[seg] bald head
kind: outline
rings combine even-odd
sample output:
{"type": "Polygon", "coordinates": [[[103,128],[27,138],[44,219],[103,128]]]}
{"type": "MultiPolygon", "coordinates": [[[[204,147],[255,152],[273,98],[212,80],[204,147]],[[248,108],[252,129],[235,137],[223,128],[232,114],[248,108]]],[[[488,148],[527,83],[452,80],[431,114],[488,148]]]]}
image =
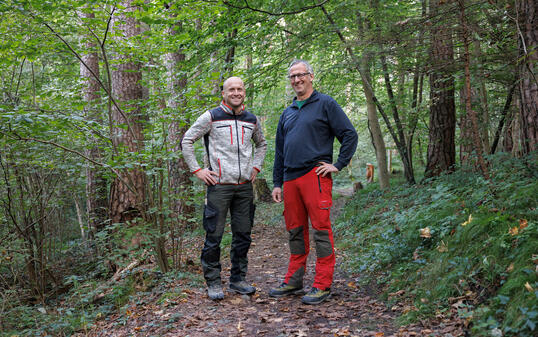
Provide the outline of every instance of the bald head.
{"type": "Polygon", "coordinates": [[[242,86],[244,89],[244,84],[240,77],[230,77],[224,81],[223,86],[223,91],[226,91],[227,87],[231,85],[232,83],[235,84],[242,86]]]}
{"type": "Polygon", "coordinates": [[[244,82],[238,77],[230,77],[224,81],[222,93],[223,101],[235,111],[238,112],[243,108],[243,103],[245,96],[244,82]]]}

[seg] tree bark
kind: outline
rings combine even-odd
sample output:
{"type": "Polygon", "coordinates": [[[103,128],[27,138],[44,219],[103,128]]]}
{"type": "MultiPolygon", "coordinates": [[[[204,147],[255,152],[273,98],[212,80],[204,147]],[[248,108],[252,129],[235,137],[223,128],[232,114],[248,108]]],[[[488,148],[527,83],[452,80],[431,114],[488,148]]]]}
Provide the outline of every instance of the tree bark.
{"type": "Polygon", "coordinates": [[[527,154],[538,149],[538,82],[536,73],[538,57],[538,0],[519,0],[515,2],[518,15],[519,58],[519,83],[520,105],[522,140],[522,148],[523,154],[527,154]]]}
{"type": "Polygon", "coordinates": [[[490,150],[490,146],[489,123],[490,125],[489,108],[488,99],[486,85],[484,78],[485,78],[485,72],[483,68],[482,53],[480,41],[476,39],[473,39],[473,53],[475,60],[476,67],[478,68],[478,73],[475,80],[479,83],[479,92],[480,106],[479,113],[480,129],[480,134],[483,147],[483,153],[488,153],[490,150]]]}
{"type": "Polygon", "coordinates": [[[400,155],[402,162],[404,170],[404,175],[407,181],[414,183],[415,182],[413,168],[412,163],[412,159],[409,153],[403,126],[400,119],[397,106],[397,103],[394,96],[387,64],[385,55],[381,55],[382,68],[384,76],[387,93],[392,109],[393,113],[393,117],[396,127],[399,136],[395,140],[396,146],[400,155]]]}
{"type": "MultiPolygon", "coordinates": [[[[103,229],[107,216],[108,207],[107,186],[103,168],[88,163],[86,170],[86,204],[88,220],[88,226],[90,230],[90,234],[94,237],[96,233],[103,229]]],[[[85,113],[88,119],[99,124],[103,123],[100,111],[96,106],[100,98],[100,84],[95,76],[99,77],[99,60],[97,51],[98,45],[90,34],[84,36],[86,53],[82,57],[83,62],[80,66],[80,72],[83,82],[83,97],[85,104],[85,113]]],[[[102,162],[102,142],[100,137],[93,134],[88,137],[89,144],[89,149],[84,152],[86,156],[97,162],[102,162]]],[[[88,9],[84,9],[79,15],[82,20],[95,18],[95,14],[88,9]]]]}
{"type": "MultiPolygon", "coordinates": [[[[122,112],[115,105],[112,112],[113,128],[113,144],[119,148],[124,147],[129,153],[139,153],[144,149],[143,124],[147,120],[141,108],[140,101],[143,97],[143,89],[141,84],[142,76],[140,69],[140,63],[133,59],[132,55],[126,54],[116,55],[116,64],[111,73],[112,93],[121,104],[122,112]],[[123,125],[127,129],[119,127],[123,125]]],[[[118,177],[112,182],[110,197],[110,217],[114,223],[122,223],[130,221],[143,215],[145,210],[146,178],[145,173],[137,163],[130,169],[123,169],[118,177]]],[[[138,9],[133,5],[131,0],[121,2],[122,9],[114,16],[113,28],[116,39],[127,39],[137,36],[140,32],[140,26],[132,13],[138,9]]]]}
{"type": "MultiPolygon", "coordinates": [[[[431,101],[430,110],[429,133],[429,139],[425,177],[437,176],[446,171],[453,171],[455,163],[455,127],[456,123],[454,93],[454,78],[451,70],[446,68],[453,64],[454,55],[452,37],[452,32],[447,24],[440,23],[438,24],[434,23],[431,30],[431,64],[433,68],[430,75],[430,97],[431,101]]],[[[440,9],[443,5],[441,0],[432,0],[430,4],[432,17],[436,17],[440,9]]]]}
{"type": "Polygon", "coordinates": [[[511,121],[510,106],[511,108],[513,95],[516,85],[514,82],[509,88],[506,100],[496,132],[494,138],[490,152],[490,154],[495,154],[496,150],[503,128],[506,122],[506,128],[508,129],[510,125],[511,121]]]}
{"type": "MultiPolygon", "coordinates": [[[[390,188],[390,176],[388,170],[387,161],[386,148],[382,133],[377,114],[377,109],[372,97],[371,92],[365,88],[363,83],[363,90],[365,94],[366,100],[368,122],[368,126],[372,140],[372,144],[375,150],[376,159],[378,168],[378,177],[380,188],[383,189],[390,188]]],[[[369,66],[370,55],[366,51],[361,58],[361,67],[367,79],[371,82],[371,76],[369,66]]]]}
{"type": "Polygon", "coordinates": [[[478,117],[476,111],[472,109],[471,94],[470,53],[470,47],[469,49],[470,42],[468,25],[465,16],[465,7],[464,0],[458,0],[460,8],[460,23],[462,27],[462,33],[464,48],[464,62],[465,84],[465,90],[467,94],[465,101],[466,113],[470,118],[472,127],[471,130],[472,140],[474,152],[476,156],[477,165],[484,177],[489,180],[489,174],[486,162],[483,155],[483,149],[484,149],[480,135],[480,130],[478,124],[478,117]]]}

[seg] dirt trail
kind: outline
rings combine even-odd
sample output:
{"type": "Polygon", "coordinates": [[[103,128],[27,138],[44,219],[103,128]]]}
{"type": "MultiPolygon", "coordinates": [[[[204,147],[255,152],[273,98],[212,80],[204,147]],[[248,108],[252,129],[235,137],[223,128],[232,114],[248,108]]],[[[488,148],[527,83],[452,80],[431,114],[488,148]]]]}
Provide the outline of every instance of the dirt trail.
{"type": "MultiPolygon", "coordinates": [[[[253,244],[249,253],[249,269],[247,280],[257,286],[257,293],[251,296],[241,295],[226,290],[224,301],[215,302],[208,299],[204,288],[186,288],[183,292],[183,298],[177,300],[177,305],[169,306],[158,305],[154,300],[149,299],[142,305],[133,304],[132,309],[127,314],[110,317],[108,322],[101,322],[91,331],[84,335],[93,336],[260,336],[409,336],[431,335],[420,333],[425,328],[399,328],[394,325],[395,314],[383,303],[371,297],[362,289],[356,286],[354,279],[345,275],[339,268],[341,256],[337,253],[337,262],[331,298],[319,305],[314,306],[302,304],[300,296],[275,299],[266,295],[270,288],[280,283],[286,271],[288,257],[287,236],[283,223],[276,226],[266,225],[257,220],[253,232],[253,244]],[[111,323],[120,319],[124,320],[123,324],[111,323]]],[[[313,274],[315,259],[315,250],[311,250],[308,262],[308,266],[305,278],[305,289],[308,290],[313,281],[313,274]]],[[[229,273],[229,257],[222,258],[223,266],[222,279],[227,290],[229,273]]],[[[335,202],[335,214],[343,202],[343,198],[335,202]]]]}

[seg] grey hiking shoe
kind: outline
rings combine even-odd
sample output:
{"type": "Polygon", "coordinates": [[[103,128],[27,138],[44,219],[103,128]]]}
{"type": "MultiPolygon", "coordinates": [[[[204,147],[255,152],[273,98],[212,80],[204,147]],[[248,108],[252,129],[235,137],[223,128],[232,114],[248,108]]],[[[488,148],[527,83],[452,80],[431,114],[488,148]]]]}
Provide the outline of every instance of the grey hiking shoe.
{"type": "Polygon", "coordinates": [[[245,281],[241,280],[243,281],[236,282],[232,282],[229,284],[229,288],[237,293],[249,295],[254,293],[256,292],[256,288],[245,281]]]}
{"type": "Polygon", "coordinates": [[[207,289],[208,297],[212,300],[221,300],[224,298],[224,294],[221,286],[219,285],[209,285],[207,289]]]}
{"type": "Polygon", "coordinates": [[[329,298],[331,293],[329,289],[323,290],[313,287],[312,287],[310,291],[304,296],[302,298],[302,302],[306,304],[318,304],[329,298]]]}
{"type": "Polygon", "coordinates": [[[281,297],[289,295],[293,295],[302,294],[304,293],[303,288],[304,287],[297,287],[289,285],[288,284],[283,282],[279,287],[273,288],[269,291],[269,296],[274,297],[281,297]]]}

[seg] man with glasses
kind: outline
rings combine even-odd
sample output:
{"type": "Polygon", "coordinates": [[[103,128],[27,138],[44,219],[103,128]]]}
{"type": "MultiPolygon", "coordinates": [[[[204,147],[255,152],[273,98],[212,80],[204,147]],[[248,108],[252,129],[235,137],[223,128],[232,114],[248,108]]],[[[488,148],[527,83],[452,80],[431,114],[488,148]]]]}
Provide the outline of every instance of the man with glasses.
{"type": "Polygon", "coordinates": [[[309,218],[312,225],[317,257],[314,282],[310,290],[301,300],[306,304],[319,304],[329,297],[334,273],[335,259],[332,229],[330,219],[330,208],[332,204],[332,181],[331,174],[338,172],[349,163],[356,149],[358,137],[355,129],[344,112],[334,99],[313,89],[314,72],[310,64],[303,60],[293,60],[288,69],[288,77],[292,87],[296,94],[292,104],[283,111],[278,124],[275,145],[275,154],[273,178],[274,188],[272,193],[273,201],[278,202],[284,201],[284,216],[289,238],[290,258],[287,272],[281,285],[268,291],[270,296],[277,297],[303,293],[303,281],[309,249],[309,218]],[[337,160],[333,165],[333,144],[335,136],[341,145],[337,160]]]}

